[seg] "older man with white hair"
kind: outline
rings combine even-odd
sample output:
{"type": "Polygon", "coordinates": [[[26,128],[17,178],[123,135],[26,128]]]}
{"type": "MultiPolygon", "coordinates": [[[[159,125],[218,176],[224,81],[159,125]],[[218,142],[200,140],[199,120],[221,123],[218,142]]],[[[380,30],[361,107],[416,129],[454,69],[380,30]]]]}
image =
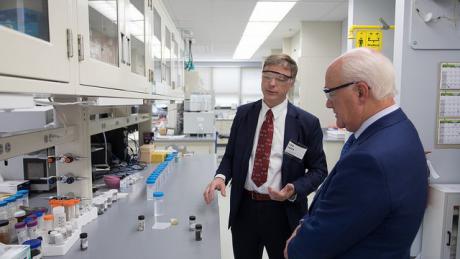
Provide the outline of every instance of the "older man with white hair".
{"type": "Polygon", "coordinates": [[[287,243],[284,255],[290,259],[307,258],[321,259],[326,258],[392,258],[409,258],[410,247],[422,220],[427,200],[427,166],[422,145],[416,129],[401,109],[394,103],[395,83],[394,69],[390,60],[378,52],[369,49],[362,48],[349,51],[332,62],[326,73],[326,86],[323,90],[327,98],[326,106],[335,112],[338,127],[343,127],[353,133],[344,145],[340,159],[316,194],[308,213],[303,219],[287,243]]]}

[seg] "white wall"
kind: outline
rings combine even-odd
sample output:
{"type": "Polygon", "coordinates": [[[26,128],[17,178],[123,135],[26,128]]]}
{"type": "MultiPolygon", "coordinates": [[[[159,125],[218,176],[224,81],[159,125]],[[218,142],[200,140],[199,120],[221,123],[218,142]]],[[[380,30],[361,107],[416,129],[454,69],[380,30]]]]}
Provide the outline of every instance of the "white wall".
{"type": "MultiPolygon", "coordinates": [[[[411,28],[411,1],[396,0],[396,25],[395,48],[395,55],[394,62],[397,69],[397,85],[400,90],[400,105],[414,124],[417,129],[425,149],[434,151],[428,157],[432,162],[435,168],[441,176],[438,180],[432,180],[432,182],[443,183],[460,183],[460,149],[440,149],[435,146],[436,130],[437,124],[436,120],[437,104],[439,81],[439,66],[440,62],[460,62],[460,42],[457,50],[418,50],[412,49],[409,45],[409,40],[411,28]]],[[[442,35],[435,40],[442,41],[442,35]]]]}
{"type": "Polygon", "coordinates": [[[326,99],[322,90],[324,86],[324,78],[327,67],[331,61],[341,54],[342,26],[342,22],[303,22],[301,32],[301,56],[298,61],[299,67],[298,78],[300,82],[300,107],[313,114],[319,118],[322,127],[326,127],[331,124],[335,124],[335,118],[332,111],[325,107],[326,99]]]}

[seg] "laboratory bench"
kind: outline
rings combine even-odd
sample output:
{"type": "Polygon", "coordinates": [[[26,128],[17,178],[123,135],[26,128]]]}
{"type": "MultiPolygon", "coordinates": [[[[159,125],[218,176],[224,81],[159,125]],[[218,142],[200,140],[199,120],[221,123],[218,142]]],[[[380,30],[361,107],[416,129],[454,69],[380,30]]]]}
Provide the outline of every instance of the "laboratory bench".
{"type": "MultiPolygon", "coordinates": [[[[195,156],[184,157],[174,164],[172,175],[165,183],[161,191],[165,193],[163,206],[164,212],[163,221],[167,221],[171,218],[178,218],[179,224],[163,230],[152,229],[154,212],[153,201],[146,200],[146,186],[144,180],[136,182],[130,189],[129,195],[125,198],[118,199],[110,208],[96,219],[83,227],[82,232],[88,233],[89,248],[84,251],[80,251],[80,241],[78,240],[64,256],[49,256],[44,258],[64,258],[68,259],[95,258],[101,259],[149,258],[174,259],[180,258],[217,259],[221,258],[218,199],[214,200],[210,205],[206,205],[203,199],[203,191],[206,185],[214,175],[216,167],[216,155],[193,155],[195,156]],[[188,219],[190,215],[196,216],[196,222],[203,225],[202,241],[195,241],[195,232],[189,231],[188,219]],[[137,220],[138,215],[145,215],[145,230],[141,232],[137,231],[137,220]]],[[[47,195],[42,194],[31,199],[31,204],[35,206],[43,206],[47,202],[42,197],[47,195]]],[[[155,166],[151,165],[141,172],[147,176],[151,173],[155,166]]]]}

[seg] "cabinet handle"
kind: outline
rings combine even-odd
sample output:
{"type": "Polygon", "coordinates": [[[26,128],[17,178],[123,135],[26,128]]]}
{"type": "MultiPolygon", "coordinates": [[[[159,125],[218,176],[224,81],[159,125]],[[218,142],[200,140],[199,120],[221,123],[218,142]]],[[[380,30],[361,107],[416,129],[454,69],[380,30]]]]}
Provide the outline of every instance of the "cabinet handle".
{"type": "Polygon", "coordinates": [[[127,50],[128,54],[127,65],[130,66],[131,64],[131,49],[130,42],[130,38],[126,37],[127,43],[127,50]]]}
{"type": "Polygon", "coordinates": [[[448,241],[446,245],[446,246],[450,246],[451,244],[451,232],[449,231],[447,231],[448,237],[448,241]]]}
{"type": "Polygon", "coordinates": [[[84,59],[84,48],[83,35],[79,34],[78,35],[78,40],[77,38],[78,44],[78,59],[79,61],[83,61],[84,59]]]}
{"type": "Polygon", "coordinates": [[[125,50],[124,39],[125,35],[123,33],[119,33],[121,34],[121,61],[124,65],[125,63],[125,50]]]}
{"type": "Polygon", "coordinates": [[[66,29],[67,45],[67,55],[69,58],[73,57],[73,39],[72,30],[70,29],[66,29]]]}

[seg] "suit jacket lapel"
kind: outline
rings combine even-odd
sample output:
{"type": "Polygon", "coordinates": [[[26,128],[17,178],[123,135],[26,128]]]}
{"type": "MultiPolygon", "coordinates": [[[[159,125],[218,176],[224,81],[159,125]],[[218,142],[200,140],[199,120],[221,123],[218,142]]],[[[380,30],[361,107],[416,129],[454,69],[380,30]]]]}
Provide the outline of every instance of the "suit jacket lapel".
{"type": "Polygon", "coordinates": [[[258,121],[259,114],[262,106],[261,100],[260,100],[254,103],[253,104],[252,110],[251,108],[247,114],[246,122],[247,123],[242,125],[247,125],[247,129],[245,139],[245,144],[246,148],[245,149],[242,164],[241,162],[242,167],[242,171],[245,176],[247,175],[249,163],[248,162],[253,148],[255,135],[258,121]]]}
{"type": "MultiPolygon", "coordinates": [[[[285,127],[284,136],[283,151],[283,153],[285,149],[290,140],[297,141],[298,141],[298,130],[300,126],[298,124],[298,118],[297,113],[293,106],[290,102],[288,102],[287,113],[285,121],[285,127]]],[[[287,162],[287,158],[283,154],[282,171],[281,169],[282,175],[282,185],[283,187],[286,183],[286,179],[287,175],[285,174],[290,173],[286,170],[287,162]]]]}

